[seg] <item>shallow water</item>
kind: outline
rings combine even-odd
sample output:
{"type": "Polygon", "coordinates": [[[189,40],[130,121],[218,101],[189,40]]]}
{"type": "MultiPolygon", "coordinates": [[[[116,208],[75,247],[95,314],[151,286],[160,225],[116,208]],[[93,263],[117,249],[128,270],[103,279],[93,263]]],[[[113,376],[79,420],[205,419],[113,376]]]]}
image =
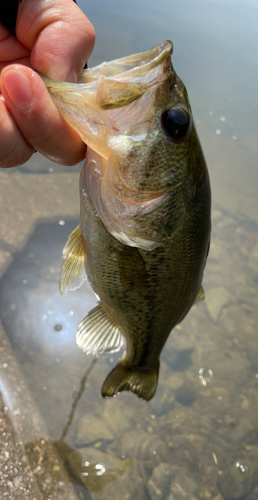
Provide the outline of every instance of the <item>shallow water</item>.
{"type": "MultiPolygon", "coordinates": [[[[76,347],[75,338],[77,324],[95,304],[96,298],[87,283],[78,291],[60,297],[58,289],[61,251],[69,233],[77,225],[79,212],[78,179],[79,166],[72,168],[59,167],[35,154],[24,167],[1,172],[0,293],[0,317],[33,398],[47,425],[50,440],[56,444],[79,499],[91,499],[188,500],[258,500],[258,348],[257,331],[258,309],[258,173],[257,169],[258,137],[256,116],[257,72],[257,7],[254,1],[164,1],[142,0],[139,8],[136,1],[82,1],[78,3],[94,24],[97,33],[96,46],[89,65],[144,50],[167,38],[174,41],[173,65],[187,87],[198,130],[209,168],[213,197],[211,248],[203,283],[207,300],[194,306],[184,321],[171,334],[162,354],[159,387],[154,399],[147,404],[128,392],[110,400],[102,400],[100,393],[101,384],[122,353],[99,358],[87,357],[76,347]]],[[[32,463],[37,463],[35,443],[25,443],[32,463]]],[[[51,492],[42,491],[43,498],[51,498],[51,492]]]]}

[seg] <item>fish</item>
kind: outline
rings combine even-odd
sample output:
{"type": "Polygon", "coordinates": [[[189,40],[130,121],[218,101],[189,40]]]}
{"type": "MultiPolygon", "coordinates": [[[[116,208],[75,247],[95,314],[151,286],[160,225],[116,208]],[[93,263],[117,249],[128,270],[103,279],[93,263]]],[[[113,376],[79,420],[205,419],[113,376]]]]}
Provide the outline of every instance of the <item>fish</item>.
{"type": "Polygon", "coordinates": [[[209,249],[211,226],[211,194],[208,170],[197,133],[186,88],[174,69],[171,59],[173,45],[171,41],[164,41],[149,50],[130,56],[103,63],[93,68],[84,70],[76,84],[57,82],[44,78],[48,90],[59,111],[87,145],[86,160],[80,175],[80,225],[71,233],[64,248],[60,287],[61,294],[78,289],[87,278],[98,299],[98,303],[79,324],[76,339],[77,344],[87,354],[99,355],[119,351],[126,340],[126,348],[120,360],[105,379],[101,391],[103,397],[111,397],[124,390],[131,391],[148,402],[154,395],[158,382],[161,352],[172,329],[182,321],[194,303],[204,299],[202,280],[209,249]]]}

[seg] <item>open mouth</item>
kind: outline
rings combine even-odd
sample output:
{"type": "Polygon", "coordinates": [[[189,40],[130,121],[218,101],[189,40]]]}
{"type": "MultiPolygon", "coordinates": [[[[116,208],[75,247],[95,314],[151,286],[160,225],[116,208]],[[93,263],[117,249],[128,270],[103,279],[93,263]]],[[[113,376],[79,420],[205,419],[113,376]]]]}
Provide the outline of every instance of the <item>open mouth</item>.
{"type": "Polygon", "coordinates": [[[159,66],[164,60],[171,56],[173,49],[173,43],[170,41],[164,41],[157,45],[146,51],[108,62],[104,62],[94,68],[83,71],[78,81],[78,83],[84,84],[92,81],[96,81],[101,75],[109,78],[115,77],[115,80],[120,81],[126,80],[127,81],[135,80],[136,77],[148,72],[159,66]]]}

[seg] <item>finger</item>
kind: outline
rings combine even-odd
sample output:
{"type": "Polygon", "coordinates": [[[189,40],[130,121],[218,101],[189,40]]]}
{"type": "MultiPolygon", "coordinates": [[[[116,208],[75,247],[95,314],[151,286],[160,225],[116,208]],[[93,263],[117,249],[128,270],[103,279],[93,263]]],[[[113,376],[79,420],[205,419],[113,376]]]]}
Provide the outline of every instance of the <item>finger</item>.
{"type": "Polygon", "coordinates": [[[0,166],[4,168],[18,166],[28,161],[31,156],[34,152],[34,148],[29,145],[20,132],[9,112],[6,106],[4,99],[0,97],[0,135],[1,139],[0,158],[0,166]]]}
{"type": "Polygon", "coordinates": [[[18,64],[26,66],[31,67],[30,61],[30,57],[25,57],[23,58],[15,59],[9,62],[0,63],[0,73],[4,68],[10,64],[18,64]]]}
{"type": "Polygon", "coordinates": [[[80,74],[93,49],[95,38],[95,34],[94,29],[90,22],[76,4],[70,0],[25,0],[19,4],[16,26],[16,35],[23,45],[31,50],[31,66],[36,70],[52,79],[75,82],[80,74]]]}
{"type": "Polygon", "coordinates": [[[0,63],[10,63],[29,56],[31,51],[26,47],[14,36],[12,34],[4,25],[0,23],[0,63]]]}
{"type": "Polygon", "coordinates": [[[29,68],[19,65],[10,65],[3,70],[1,76],[1,87],[3,96],[6,102],[7,106],[21,133],[32,147],[48,158],[58,163],[65,165],[73,165],[85,158],[86,146],[81,140],[79,136],[68,124],[59,113],[39,75],[29,68]]]}

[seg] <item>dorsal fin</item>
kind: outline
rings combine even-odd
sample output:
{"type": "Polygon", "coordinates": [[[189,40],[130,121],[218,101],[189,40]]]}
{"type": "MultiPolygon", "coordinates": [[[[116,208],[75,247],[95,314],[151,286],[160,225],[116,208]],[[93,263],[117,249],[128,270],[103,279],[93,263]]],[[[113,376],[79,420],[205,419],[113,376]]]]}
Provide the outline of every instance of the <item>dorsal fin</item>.
{"type": "Polygon", "coordinates": [[[85,268],[84,260],[86,256],[86,247],[80,232],[79,226],[77,226],[75,230],[71,233],[63,250],[62,257],[65,259],[62,265],[62,270],[60,278],[60,290],[61,294],[66,293],[69,291],[73,291],[80,287],[87,277],[86,273],[85,268]]]}

